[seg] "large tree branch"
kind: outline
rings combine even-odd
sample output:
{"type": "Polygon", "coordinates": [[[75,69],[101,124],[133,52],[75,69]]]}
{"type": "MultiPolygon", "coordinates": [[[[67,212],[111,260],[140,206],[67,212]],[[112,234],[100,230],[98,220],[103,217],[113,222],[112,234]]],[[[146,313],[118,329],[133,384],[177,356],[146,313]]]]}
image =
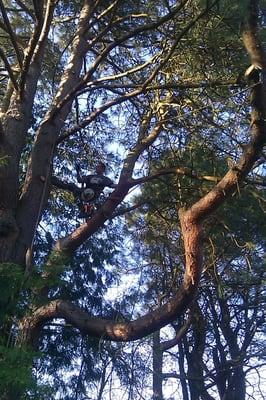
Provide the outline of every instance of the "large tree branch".
{"type": "Polygon", "coordinates": [[[46,198],[49,188],[41,178],[44,177],[46,182],[50,177],[51,165],[55,143],[60,131],[71,108],[71,104],[67,104],[56,116],[50,111],[55,108],[57,103],[61,101],[73,86],[78,82],[83,63],[83,59],[86,54],[88,45],[86,40],[87,30],[91,15],[90,0],[84,0],[84,4],[81,11],[75,38],[72,45],[73,49],[68,65],[65,72],[62,77],[60,85],[51,108],[47,113],[37,133],[34,145],[29,163],[26,177],[17,211],[17,219],[21,229],[20,242],[18,243],[16,259],[18,263],[22,263],[27,247],[31,245],[38,217],[40,211],[44,205],[42,199],[46,198]]]}
{"type": "Polygon", "coordinates": [[[117,341],[118,342],[125,341],[130,341],[138,339],[148,335],[177,318],[189,304],[193,297],[194,292],[188,292],[182,287],[175,297],[171,299],[168,303],[153,311],[139,318],[134,321],[122,323],[118,323],[111,320],[107,320],[90,316],[87,311],[83,310],[76,306],[66,301],[60,300],[56,300],[43,307],[38,308],[31,316],[22,321],[21,327],[24,337],[23,339],[29,343],[35,344],[38,339],[40,331],[45,323],[54,318],[64,318],[69,323],[80,330],[85,334],[107,340],[117,341]]]}
{"type": "Polygon", "coordinates": [[[78,187],[78,186],[73,183],[65,182],[61,180],[54,176],[53,177],[52,175],[51,180],[52,185],[56,186],[57,188],[69,191],[73,193],[78,193],[82,191],[82,189],[78,187]]]}

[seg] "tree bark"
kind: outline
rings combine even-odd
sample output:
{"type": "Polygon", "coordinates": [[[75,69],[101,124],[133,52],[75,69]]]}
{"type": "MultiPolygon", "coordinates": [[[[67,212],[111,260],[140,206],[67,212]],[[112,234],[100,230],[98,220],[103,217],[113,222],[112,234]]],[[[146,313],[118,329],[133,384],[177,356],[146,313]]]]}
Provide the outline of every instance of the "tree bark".
{"type": "Polygon", "coordinates": [[[25,263],[25,255],[32,242],[37,225],[44,209],[49,192],[50,186],[48,183],[50,179],[52,163],[56,141],[64,124],[66,118],[71,109],[72,103],[72,99],[58,110],[58,105],[80,80],[80,73],[87,50],[88,44],[86,40],[87,34],[87,27],[89,23],[91,15],[90,0],[85,0],[80,14],[79,23],[72,48],[72,54],[65,72],[62,77],[57,94],[51,106],[38,130],[29,162],[26,176],[21,195],[17,209],[17,221],[20,231],[20,235],[17,241],[16,248],[15,261],[19,264],[25,263]]]}
{"type": "MultiPolygon", "coordinates": [[[[0,138],[0,157],[6,157],[7,161],[6,165],[0,167],[0,262],[10,261],[8,262],[16,261],[14,255],[14,246],[20,234],[20,228],[17,219],[17,211],[19,192],[19,166],[21,154],[26,141],[27,133],[31,123],[32,111],[38,80],[41,73],[41,66],[48,30],[43,32],[41,40],[35,51],[34,57],[31,62],[27,67],[28,71],[23,83],[23,92],[15,89],[11,90],[12,94],[0,116],[1,133],[0,138]]],[[[47,13],[46,26],[50,25],[53,13],[53,3],[47,13]]],[[[30,41],[28,46],[25,51],[25,58],[28,53],[32,45],[30,41]]],[[[24,73],[23,68],[20,72],[21,80],[24,73]]]]}

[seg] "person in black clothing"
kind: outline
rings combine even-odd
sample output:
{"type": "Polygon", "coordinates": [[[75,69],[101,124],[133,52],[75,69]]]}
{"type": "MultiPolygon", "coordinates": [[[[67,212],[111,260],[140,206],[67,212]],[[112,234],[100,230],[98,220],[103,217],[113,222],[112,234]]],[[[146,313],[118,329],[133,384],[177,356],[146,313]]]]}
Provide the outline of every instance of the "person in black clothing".
{"type": "Polygon", "coordinates": [[[78,164],[76,165],[77,177],[77,181],[83,185],[82,189],[73,183],[67,183],[62,181],[53,175],[51,178],[51,183],[57,187],[62,189],[67,190],[72,192],[75,198],[80,211],[79,217],[82,218],[88,219],[92,216],[93,212],[99,208],[99,204],[97,201],[102,193],[105,187],[115,188],[116,186],[111,179],[105,176],[104,173],[106,168],[105,163],[99,162],[97,166],[94,174],[89,175],[85,176],[81,176],[80,171],[80,167],[78,164]]]}
{"type": "MultiPolygon", "coordinates": [[[[106,169],[106,167],[104,163],[100,162],[97,166],[95,171],[96,173],[91,175],[83,176],[80,175],[80,166],[76,164],[77,178],[78,182],[84,184],[85,188],[84,192],[87,189],[91,189],[94,193],[93,195],[91,191],[91,196],[92,196],[90,200],[94,200],[98,198],[103,191],[105,187],[115,188],[116,186],[112,181],[111,179],[103,175],[106,169]]],[[[85,192],[83,195],[84,199],[86,197],[85,192]]]]}
{"type": "Polygon", "coordinates": [[[78,182],[83,184],[85,187],[82,191],[80,196],[81,202],[80,207],[81,211],[80,216],[84,218],[89,218],[97,207],[96,201],[99,198],[105,187],[115,188],[117,184],[114,184],[112,180],[104,175],[106,168],[105,164],[103,162],[99,162],[97,166],[94,174],[83,176],[81,176],[80,171],[80,167],[78,164],[76,165],[77,177],[78,182]]]}

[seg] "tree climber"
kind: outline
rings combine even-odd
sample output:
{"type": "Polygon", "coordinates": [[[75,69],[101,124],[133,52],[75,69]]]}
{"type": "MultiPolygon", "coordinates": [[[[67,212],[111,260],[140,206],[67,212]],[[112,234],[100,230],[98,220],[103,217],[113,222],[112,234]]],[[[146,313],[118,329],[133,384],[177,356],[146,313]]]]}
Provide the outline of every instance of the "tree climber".
{"type": "Polygon", "coordinates": [[[80,172],[80,168],[79,164],[76,164],[77,178],[78,182],[83,184],[85,187],[82,191],[80,197],[81,202],[80,209],[81,210],[80,217],[87,218],[91,216],[94,210],[98,208],[97,201],[102,193],[105,187],[115,188],[117,184],[114,184],[112,180],[104,175],[106,168],[106,166],[103,162],[99,162],[95,170],[95,174],[85,176],[81,176],[80,172]]]}
{"type": "Polygon", "coordinates": [[[116,186],[111,179],[103,175],[106,169],[104,162],[99,162],[95,170],[95,174],[85,176],[81,176],[80,172],[80,168],[79,164],[76,164],[77,177],[77,181],[83,185],[82,189],[73,183],[67,183],[62,181],[53,175],[50,182],[57,187],[66,190],[71,191],[73,194],[80,210],[79,218],[83,218],[88,219],[92,216],[93,212],[99,208],[99,204],[97,201],[102,193],[105,187],[115,188],[116,186]]]}

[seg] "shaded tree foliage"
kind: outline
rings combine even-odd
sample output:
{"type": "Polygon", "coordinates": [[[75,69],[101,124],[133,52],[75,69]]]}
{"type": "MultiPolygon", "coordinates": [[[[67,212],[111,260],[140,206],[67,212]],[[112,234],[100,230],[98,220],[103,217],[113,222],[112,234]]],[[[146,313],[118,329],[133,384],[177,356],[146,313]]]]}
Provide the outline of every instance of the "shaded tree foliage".
{"type": "MultiPolygon", "coordinates": [[[[262,375],[261,368],[265,361],[263,341],[263,327],[265,320],[263,309],[265,303],[264,286],[265,273],[264,268],[265,226],[263,222],[265,197],[262,190],[247,182],[224,207],[205,223],[205,252],[204,271],[197,298],[190,308],[189,316],[180,318],[173,326],[175,333],[171,339],[163,340],[163,334],[156,333],[153,345],[154,359],[153,373],[154,389],[154,399],[163,399],[163,388],[167,388],[167,379],[176,379],[180,384],[180,398],[189,399],[214,398],[243,399],[248,395],[253,399],[261,395],[259,385],[254,394],[253,385],[249,383],[249,376],[262,375]]],[[[183,166],[192,164],[195,170],[205,170],[206,177],[189,174],[178,179],[161,176],[159,182],[147,184],[135,201],[140,202],[146,199],[147,203],[145,208],[131,217],[132,232],[137,250],[143,261],[143,278],[148,281],[144,304],[157,305],[164,303],[176,291],[176,283],[183,274],[184,260],[182,256],[181,233],[177,223],[178,216],[175,207],[179,209],[179,203],[187,205],[208,191],[210,180],[220,175],[226,167],[226,161],[205,148],[205,158],[201,160],[199,148],[192,143],[189,152],[181,153],[175,149],[166,153],[162,162],[166,168],[171,168],[171,163],[176,164],[178,160],[183,166]],[[176,198],[176,193],[181,190],[182,198],[176,198]]]]}

